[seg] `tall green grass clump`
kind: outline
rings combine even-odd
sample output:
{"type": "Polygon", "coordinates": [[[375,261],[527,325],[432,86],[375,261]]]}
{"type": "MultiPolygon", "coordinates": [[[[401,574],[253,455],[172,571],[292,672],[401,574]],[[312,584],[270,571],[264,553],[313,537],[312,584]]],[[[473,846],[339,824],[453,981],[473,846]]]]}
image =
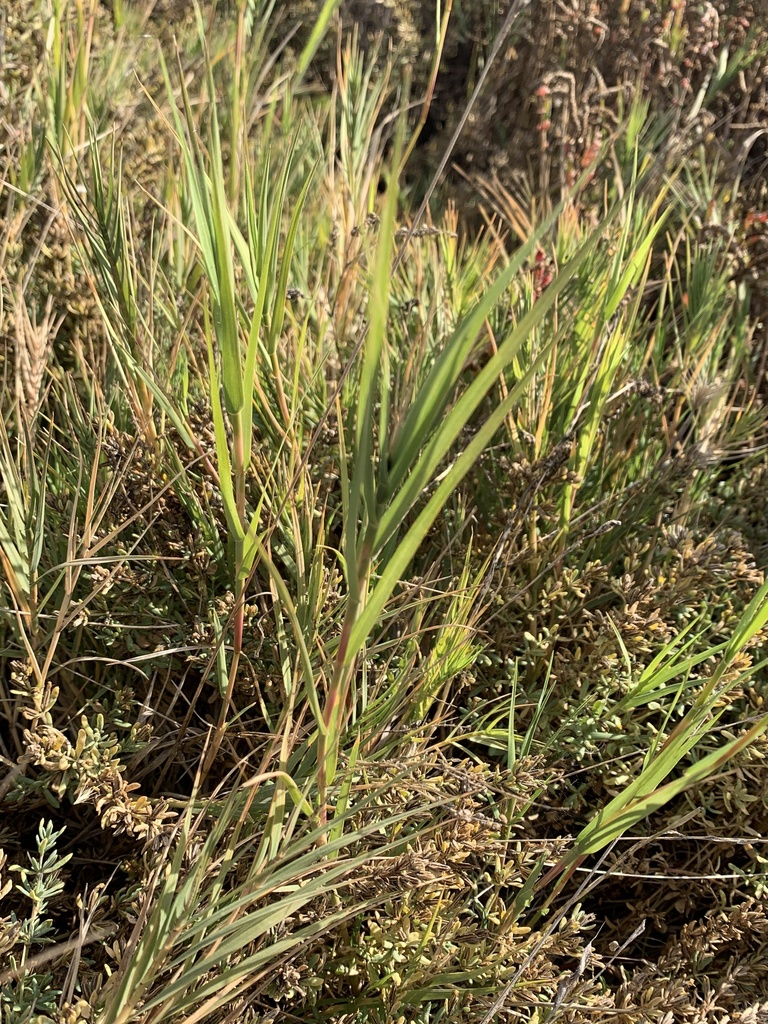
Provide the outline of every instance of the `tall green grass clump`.
{"type": "MultiPolygon", "coordinates": [[[[748,761],[768,726],[759,696],[768,587],[741,537],[723,528],[729,463],[760,458],[764,418],[746,286],[734,279],[726,242],[703,227],[720,195],[695,189],[708,170],[638,102],[575,184],[537,203],[486,183],[487,229],[470,235],[448,194],[419,218],[407,161],[428,109],[385,48],[365,48],[326,1],[299,45],[281,37],[278,4],[241,2],[225,13],[194,7],[172,41],[154,39],[150,7],[60,2],[40,12],[46,38],[39,67],[18,94],[47,144],[6,148],[3,288],[6,380],[0,441],[4,780],[0,939],[3,1013],[10,1022],[303,1020],[488,1022],[501,1010],[539,1021],[575,1010],[637,1013],[648,978],[626,979],[593,944],[594,888],[621,861],[616,851],[629,834],[640,844],[684,814],[686,793],[717,793],[717,776],[748,761]],[[313,63],[337,33],[332,84],[322,89],[313,63]],[[59,249],[34,243],[43,218],[59,249]],[[142,86],[125,86],[129,62],[142,86]]],[[[437,12],[435,74],[451,8],[437,12]]]]}

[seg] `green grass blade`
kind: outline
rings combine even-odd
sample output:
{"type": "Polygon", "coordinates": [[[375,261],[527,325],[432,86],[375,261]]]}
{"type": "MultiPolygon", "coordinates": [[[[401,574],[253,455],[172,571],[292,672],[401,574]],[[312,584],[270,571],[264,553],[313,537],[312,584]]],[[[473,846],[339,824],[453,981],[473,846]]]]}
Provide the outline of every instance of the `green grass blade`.
{"type": "Polygon", "coordinates": [[[296,70],[297,78],[301,79],[306,72],[320,45],[335,12],[340,5],[341,0],[326,0],[316,17],[311,33],[299,57],[296,70]]]}

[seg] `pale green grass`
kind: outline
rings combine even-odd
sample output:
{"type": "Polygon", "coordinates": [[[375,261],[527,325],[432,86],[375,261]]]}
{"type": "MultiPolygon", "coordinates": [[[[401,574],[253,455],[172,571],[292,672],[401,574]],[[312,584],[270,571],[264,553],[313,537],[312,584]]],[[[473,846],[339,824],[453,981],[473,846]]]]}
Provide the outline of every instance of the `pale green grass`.
{"type": "MultiPolygon", "coordinates": [[[[406,159],[425,117],[394,61],[340,37],[334,86],[323,92],[308,74],[338,5],[328,0],[300,48],[275,52],[274,3],[240,4],[231,20],[189,19],[177,53],[149,48],[146,19],[116,4],[112,37],[86,3],[60,2],[47,15],[46,55],[28,95],[48,149],[24,139],[4,157],[10,190],[4,249],[31,245],[24,209],[45,202],[61,232],[59,266],[82,292],[83,309],[44,306],[52,271],[35,247],[2,291],[17,302],[0,449],[3,691],[10,726],[3,800],[39,825],[38,855],[10,876],[13,907],[0,923],[4,1011],[11,1023],[90,1019],[105,1024],[256,1019],[271,1005],[311,1020],[482,1022],[499,992],[516,993],[531,1021],[536,1000],[559,1013],[557,960],[586,926],[573,873],[693,786],[701,786],[765,732],[768,715],[744,715],[744,687],[763,676],[751,659],[768,619],[768,586],[748,559],[726,579],[717,565],[693,599],[666,523],[695,531],[715,506],[723,458],[762,445],[763,414],[755,381],[747,300],[717,239],[700,240],[697,221],[718,193],[691,187],[708,172],[637,104],[599,159],[553,206],[497,192],[498,217],[475,239],[449,203],[416,225],[406,159]],[[559,800],[563,760],[604,749],[606,797],[572,839],[531,838],[538,804],[559,800]],[[70,884],[61,823],[69,812],[82,828],[129,844],[118,889],[107,869],[87,893],[70,884]],[[145,86],[132,99],[163,140],[144,181],[131,177],[146,141],[112,133],[132,59],[145,86]],[[632,616],[649,590],[640,639],[632,616]]],[[[595,992],[577,976],[569,998],[587,1004],[595,992]]],[[[449,6],[436,17],[438,51],[444,43],[449,6]]]]}

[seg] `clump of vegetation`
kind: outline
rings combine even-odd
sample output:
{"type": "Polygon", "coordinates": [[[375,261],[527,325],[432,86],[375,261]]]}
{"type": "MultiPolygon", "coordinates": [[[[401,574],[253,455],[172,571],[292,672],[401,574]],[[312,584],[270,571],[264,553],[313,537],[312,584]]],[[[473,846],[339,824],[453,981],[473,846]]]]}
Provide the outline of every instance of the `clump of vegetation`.
{"type": "MultiPolygon", "coordinates": [[[[527,196],[492,175],[476,183],[476,217],[455,202],[439,171],[424,200],[423,166],[456,16],[451,3],[433,11],[425,94],[409,73],[414,21],[388,6],[408,45],[393,51],[345,5],[326,0],[293,36],[273,0],[202,6],[33,0],[7,13],[2,89],[2,430],[0,434],[0,756],[0,1005],[8,1024],[327,1020],[359,1024],[571,1020],[759,1022],[768,1002],[764,850],[766,755],[765,405],[759,210],[746,207],[755,192],[724,186],[714,150],[678,130],[723,114],[728,85],[763,56],[749,32],[703,91],[682,94],[675,118],[656,95],[636,96],[569,173],[540,175],[527,196]]],[[[483,67],[491,80],[510,28],[521,29],[512,8],[483,67]]]]}

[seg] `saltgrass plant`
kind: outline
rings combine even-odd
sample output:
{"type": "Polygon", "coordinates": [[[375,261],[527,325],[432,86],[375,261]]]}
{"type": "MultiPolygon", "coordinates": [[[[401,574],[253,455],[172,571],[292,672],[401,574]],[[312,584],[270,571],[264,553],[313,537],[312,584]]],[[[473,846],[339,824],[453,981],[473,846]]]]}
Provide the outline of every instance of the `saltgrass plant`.
{"type": "MultiPolygon", "coordinates": [[[[36,84],[50,149],[20,177],[28,148],[6,155],[18,181],[40,189],[68,243],[61,262],[90,302],[69,313],[45,296],[45,266],[35,253],[17,280],[3,279],[4,314],[13,316],[16,386],[5,393],[0,441],[3,703],[8,712],[2,804],[65,851],[45,865],[26,860],[22,835],[2,834],[21,884],[7,888],[0,944],[17,958],[4,978],[12,1020],[217,1021],[293,1013],[309,1020],[489,1020],[499,999],[533,1020],[581,1006],[643,1015],[596,967],[577,873],[668,804],[759,746],[768,717],[745,711],[748,690],[762,687],[763,663],[751,663],[768,618],[768,587],[748,551],[716,521],[726,458],[759,458],[763,419],[746,284],[734,280],[728,242],[706,231],[690,185],[705,173],[689,154],[678,169],[674,140],[646,123],[652,114],[639,103],[597,161],[553,203],[534,206],[499,190],[484,234],[469,238],[454,204],[413,224],[405,155],[413,143],[410,84],[389,55],[339,34],[334,86],[327,94],[305,84],[336,4],[328,1],[300,53],[278,44],[273,3],[238,3],[232,23],[197,10],[175,52],[146,52],[125,9],[99,64],[113,100],[125,86],[109,45],[129,45],[151,83],[135,99],[162,137],[162,158],[137,188],[131,136],[109,137],[92,91],[99,13],[61,1],[50,15],[48,64],[36,84]],[[34,869],[56,879],[28,921],[51,915],[46,933],[20,931],[34,869]],[[567,759],[593,760],[588,791],[567,779],[567,759]],[[549,811],[575,815],[562,829],[546,825],[549,811]],[[91,860],[109,862],[93,887],[91,860]]],[[[26,219],[9,216],[5,232],[24,252],[26,219]]]]}

